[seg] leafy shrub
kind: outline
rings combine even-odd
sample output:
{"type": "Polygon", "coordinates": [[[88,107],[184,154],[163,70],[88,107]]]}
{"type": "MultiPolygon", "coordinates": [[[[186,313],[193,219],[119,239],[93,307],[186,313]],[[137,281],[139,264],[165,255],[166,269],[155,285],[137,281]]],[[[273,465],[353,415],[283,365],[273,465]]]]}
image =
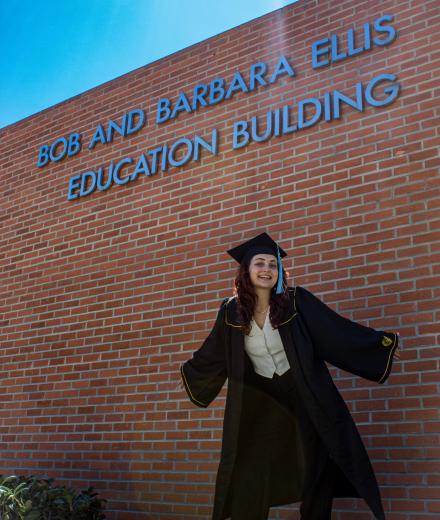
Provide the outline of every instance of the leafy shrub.
{"type": "Polygon", "coordinates": [[[105,500],[98,498],[92,487],[80,492],[74,489],[63,486],[52,486],[54,479],[39,479],[35,477],[15,476],[4,477],[0,475],[0,520],[101,520],[106,518],[103,512],[105,500]]]}

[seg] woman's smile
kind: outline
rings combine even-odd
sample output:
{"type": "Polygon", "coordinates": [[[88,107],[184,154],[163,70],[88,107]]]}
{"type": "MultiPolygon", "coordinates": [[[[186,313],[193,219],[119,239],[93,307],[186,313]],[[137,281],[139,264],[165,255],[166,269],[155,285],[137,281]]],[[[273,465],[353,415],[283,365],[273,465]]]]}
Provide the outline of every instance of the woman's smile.
{"type": "Polygon", "coordinates": [[[258,278],[265,280],[270,280],[268,281],[272,280],[272,277],[269,275],[258,275],[258,278]]]}

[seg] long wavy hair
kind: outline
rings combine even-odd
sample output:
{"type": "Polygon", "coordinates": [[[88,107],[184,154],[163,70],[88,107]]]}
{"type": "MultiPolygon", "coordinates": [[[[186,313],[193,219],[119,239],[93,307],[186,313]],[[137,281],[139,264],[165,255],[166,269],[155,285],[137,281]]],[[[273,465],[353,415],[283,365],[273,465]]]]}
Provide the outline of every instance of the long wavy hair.
{"type": "MultiPolygon", "coordinates": [[[[257,296],[253,285],[250,278],[249,269],[250,258],[249,261],[241,263],[235,279],[235,292],[237,297],[238,311],[243,333],[249,335],[251,328],[251,321],[253,317],[257,296]]],[[[284,290],[282,294],[276,294],[276,284],[272,289],[270,295],[270,312],[269,316],[272,327],[276,329],[282,321],[286,309],[289,305],[289,298],[287,288],[287,277],[284,267],[282,271],[283,281],[283,288],[284,290]]]]}

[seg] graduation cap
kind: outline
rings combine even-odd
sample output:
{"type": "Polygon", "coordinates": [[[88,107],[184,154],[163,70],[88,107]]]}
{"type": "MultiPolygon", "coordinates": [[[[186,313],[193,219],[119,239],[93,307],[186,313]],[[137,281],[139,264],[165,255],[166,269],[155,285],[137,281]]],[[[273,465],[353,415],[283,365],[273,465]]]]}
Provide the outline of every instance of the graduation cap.
{"type": "Polygon", "coordinates": [[[249,240],[227,251],[228,254],[240,264],[249,262],[253,256],[260,253],[263,254],[271,254],[278,258],[278,280],[276,294],[280,294],[283,293],[283,282],[281,258],[284,258],[287,254],[268,234],[264,232],[249,240]]]}

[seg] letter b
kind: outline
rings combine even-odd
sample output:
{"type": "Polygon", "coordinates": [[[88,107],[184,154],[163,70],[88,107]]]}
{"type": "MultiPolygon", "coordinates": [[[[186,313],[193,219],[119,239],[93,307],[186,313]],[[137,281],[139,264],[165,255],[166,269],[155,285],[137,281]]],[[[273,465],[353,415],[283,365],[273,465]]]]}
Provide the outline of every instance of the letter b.
{"type": "Polygon", "coordinates": [[[47,145],[42,145],[39,152],[37,165],[38,167],[42,167],[46,165],[49,161],[49,156],[48,154],[49,150],[49,146],[47,145]]]}
{"type": "Polygon", "coordinates": [[[246,146],[249,142],[249,133],[247,129],[248,125],[247,121],[236,121],[233,126],[233,149],[237,149],[246,146]]]}
{"type": "Polygon", "coordinates": [[[163,98],[159,100],[157,107],[157,112],[156,123],[158,124],[162,123],[166,121],[170,118],[171,113],[170,106],[170,102],[167,98],[163,98]]]}
{"type": "Polygon", "coordinates": [[[77,133],[71,133],[68,140],[67,155],[70,157],[75,155],[81,151],[81,135],[77,133]]]}

